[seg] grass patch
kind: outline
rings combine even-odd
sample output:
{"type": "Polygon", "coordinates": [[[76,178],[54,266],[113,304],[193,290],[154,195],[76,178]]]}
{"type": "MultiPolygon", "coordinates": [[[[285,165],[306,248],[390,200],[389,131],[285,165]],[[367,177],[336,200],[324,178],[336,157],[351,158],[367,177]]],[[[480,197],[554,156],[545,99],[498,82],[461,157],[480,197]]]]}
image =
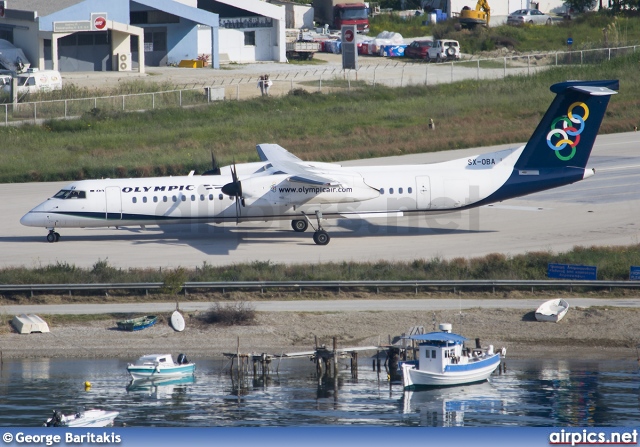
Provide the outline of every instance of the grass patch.
{"type": "MultiPolygon", "coordinates": [[[[549,251],[532,252],[520,255],[505,255],[496,253],[476,258],[458,258],[446,260],[440,258],[418,259],[408,262],[349,262],[290,265],[266,261],[224,266],[214,266],[206,263],[194,269],[178,269],[167,274],[160,269],[115,269],[102,260],[88,270],[63,263],[32,269],[21,267],[6,267],[0,270],[0,284],[44,284],[164,282],[173,283],[166,278],[178,277],[176,283],[180,288],[184,282],[247,281],[387,280],[449,280],[498,279],[541,280],[546,279],[548,263],[582,264],[598,266],[598,280],[629,280],[629,266],[640,265],[640,245],[626,246],[589,247],[577,246],[568,252],[556,253],[549,251]]],[[[19,294],[14,297],[6,295],[4,300],[21,302],[25,299],[19,294]]],[[[169,292],[170,300],[175,300],[175,289],[169,292]]]]}
{"type": "Polygon", "coordinates": [[[390,88],[380,86],[352,89],[348,95],[338,92],[328,94],[290,95],[220,103],[189,109],[172,108],[141,113],[120,113],[95,110],[72,122],[51,121],[42,126],[27,125],[0,129],[3,149],[0,153],[0,182],[50,181],[108,177],[115,178],[166,175],[183,175],[192,170],[201,173],[210,167],[210,150],[214,151],[220,163],[258,161],[255,144],[261,142],[276,142],[303,159],[330,162],[353,159],[428,152],[526,141],[554,96],[548,89],[551,84],[569,79],[621,79],[621,93],[613,97],[601,128],[601,133],[629,131],[640,122],[640,90],[632,87],[640,84],[640,54],[632,54],[597,64],[552,68],[536,75],[509,77],[503,80],[467,81],[429,86],[390,88]],[[431,118],[437,123],[437,132],[430,131],[425,124],[431,118]],[[503,126],[515,116],[519,119],[519,126],[503,126]]]}

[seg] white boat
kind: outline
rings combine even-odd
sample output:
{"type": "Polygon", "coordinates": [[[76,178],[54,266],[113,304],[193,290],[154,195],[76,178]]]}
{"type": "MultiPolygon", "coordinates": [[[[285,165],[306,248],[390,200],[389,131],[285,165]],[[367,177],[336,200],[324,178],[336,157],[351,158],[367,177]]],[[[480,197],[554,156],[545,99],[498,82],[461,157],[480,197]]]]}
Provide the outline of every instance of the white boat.
{"type": "Polygon", "coordinates": [[[127,365],[127,369],[133,379],[179,377],[187,375],[193,375],[195,372],[195,364],[188,361],[184,354],[179,354],[176,363],[170,354],[153,354],[141,356],[135,363],[127,365]]]}
{"type": "Polygon", "coordinates": [[[537,321],[554,322],[559,322],[565,315],[569,309],[569,305],[567,301],[561,298],[550,300],[545,302],[539,306],[535,313],[535,317],[537,321]]]}
{"type": "Polygon", "coordinates": [[[411,389],[423,386],[447,386],[469,384],[486,380],[500,365],[501,356],[506,355],[506,348],[496,352],[491,344],[486,348],[479,347],[479,340],[476,340],[476,348],[464,348],[465,337],[451,333],[451,324],[440,324],[440,332],[413,335],[406,338],[419,342],[417,362],[405,362],[401,364],[404,389],[411,389]]]}
{"type": "Polygon", "coordinates": [[[177,310],[172,313],[172,315],[170,319],[171,325],[175,331],[180,332],[184,330],[185,328],[185,322],[184,318],[181,313],[177,310]]]}
{"type": "Polygon", "coordinates": [[[113,426],[114,420],[120,413],[116,411],[108,411],[96,409],[92,409],[90,410],[82,410],[75,413],[76,414],[65,415],[58,411],[53,410],[53,415],[51,418],[47,419],[43,426],[52,427],[106,427],[113,426]]]}

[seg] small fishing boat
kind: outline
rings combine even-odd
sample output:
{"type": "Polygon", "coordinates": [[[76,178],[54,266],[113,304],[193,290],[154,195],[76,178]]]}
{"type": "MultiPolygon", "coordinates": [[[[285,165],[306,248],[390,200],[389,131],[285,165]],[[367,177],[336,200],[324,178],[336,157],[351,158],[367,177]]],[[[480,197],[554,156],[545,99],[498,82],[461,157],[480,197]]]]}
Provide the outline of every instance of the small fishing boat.
{"type": "Polygon", "coordinates": [[[467,339],[460,335],[451,333],[451,324],[440,324],[440,332],[413,335],[405,337],[418,342],[418,360],[414,362],[405,362],[401,363],[403,383],[405,389],[413,389],[417,387],[461,385],[485,381],[500,365],[501,358],[506,355],[506,348],[494,352],[493,344],[484,349],[477,338],[475,348],[464,347],[464,343],[467,339]]]}
{"type": "Polygon", "coordinates": [[[127,370],[131,375],[133,379],[167,378],[172,377],[178,377],[188,375],[193,375],[195,372],[195,364],[188,361],[187,357],[183,354],[179,354],[175,363],[170,354],[153,354],[142,356],[135,363],[127,365],[127,370]]]}
{"type": "Polygon", "coordinates": [[[96,409],[92,409],[90,410],[81,410],[73,414],[65,415],[58,411],[54,410],[52,417],[46,420],[43,426],[50,427],[106,427],[113,426],[114,420],[120,413],[116,411],[108,411],[96,409]]]}
{"type": "Polygon", "coordinates": [[[117,325],[118,329],[128,331],[136,331],[144,329],[154,325],[157,321],[157,316],[149,315],[132,319],[117,321],[117,325]]]}
{"type": "Polygon", "coordinates": [[[567,301],[563,299],[552,299],[541,304],[538,308],[535,313],[535,317],[537,321],[552,322],[559,322],[566,314],[569,308],[569,305],[567,301]]]}

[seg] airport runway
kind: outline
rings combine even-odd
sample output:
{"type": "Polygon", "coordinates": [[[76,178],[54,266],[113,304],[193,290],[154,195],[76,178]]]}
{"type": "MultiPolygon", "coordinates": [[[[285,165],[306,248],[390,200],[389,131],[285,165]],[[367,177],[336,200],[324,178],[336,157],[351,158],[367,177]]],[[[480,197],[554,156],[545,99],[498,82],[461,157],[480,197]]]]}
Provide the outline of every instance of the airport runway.
{"type": "MultiPolygon", "coordinates": [[[[333,239],[326,247],[313,244],[311,231],[294,234],[288,221],[280,222],[217,226],[211,225],[187,225],[139,228],[101,229],[60,229],[61,238],[59,243],[46,243],[47,230],[20,226],[19,220],[27,211],[54,194],[68,182],[0,185],[0,222],[3,232],[0,236],[0,267],[16,266],[35,267],[58,263],[65,263],[87,268],[101,259],[116,267],[192,267],[204,264],[218,265],[262,261],[278,263],[306,263],[386,260],[391,261],[482,256],[495,251],[511,255],[540,250],[566,251],[577,245],[620,245],[639,244],[640,235],[640,133],[634,132],[599,136],[588,166],[596,169],[596,175],[576,184],[473,210],[434,217],[400,218],[389,220],[330,220],[323,224],[333,239]]],[[[419,163],[429,163],[492,151],[499,148],[492,147],[349,162],[344,165],[419,163]]]]}

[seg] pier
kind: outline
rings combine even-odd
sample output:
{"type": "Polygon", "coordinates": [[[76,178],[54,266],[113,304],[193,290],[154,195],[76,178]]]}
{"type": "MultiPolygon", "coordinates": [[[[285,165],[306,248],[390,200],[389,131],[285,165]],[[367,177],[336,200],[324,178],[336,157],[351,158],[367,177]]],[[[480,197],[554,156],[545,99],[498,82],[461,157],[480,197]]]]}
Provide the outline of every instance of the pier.
{"type": "MultiPolygon", "coordinates": [[[[228,370],[230,374],[237,373],[238,377],[251,374],[255,377],[271,375],[273,364],[276,364],[276,374],[282,359],[307,358],[314,362],[318,378],[327,377],[337,377],[340,359],[349,359],[349,367],[352,378],[358,379],[359,352],[368,351],[376,351],[373,360],[373,369],[380,373],[383,365],[391,381],[397,379],[399,361],[414,360],[417,348],[404,337],[408,335],[404,333],[400,336],[389,339],[388,344],[351,347],[338,347],[337,337],[333,337],[331,347],[319,343],[316,336],[314,350],[276,354],[240,352],[240,340],[238,340],[236,352],[226,352],[222,354],[230,361],[228,370]],[[384,356],[384,362],[380,361],[384,356]]],[[[422,326],[416,326],[409,329],[409,335],[425,333],[422,326]]]]}

